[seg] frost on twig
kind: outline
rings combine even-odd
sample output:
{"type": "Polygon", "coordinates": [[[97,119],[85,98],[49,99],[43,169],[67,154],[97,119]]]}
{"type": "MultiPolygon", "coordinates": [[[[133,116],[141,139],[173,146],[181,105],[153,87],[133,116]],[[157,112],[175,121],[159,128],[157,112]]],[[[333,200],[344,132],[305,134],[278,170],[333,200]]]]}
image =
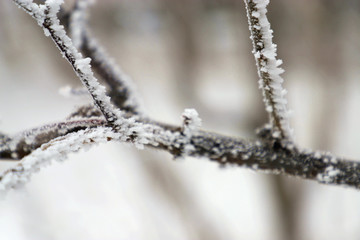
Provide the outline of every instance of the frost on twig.
{"type": "Polygon", "coordinates": [[[38,24],[43,28],[45,35],[51,37],[65,58],[66,58],[73,68],[78,77],[88,90],[94,100],[95,105],[98,106],[108,122],[113,123],[117,120],[121,114],[119,110],[113,107],[108,96],[106,94],[105,87],[101,86],[98,81],[94,76],[90,66],[91,58],[83,58],[82,56],[74,46],[71,40],[67,35],[57,16],[60,9],[60,6],[63,2],[63,0],[46,0],[44,5],[38,5],[32,2],[32,0],[12,0],[16,3],[37,20],[38,24]],[[32,13],[36,11],[36,14],[32,13]]]}
{"type": "Polygon", "coordinates": [[[83,43],[84,38],[83,33],[84,35],[84,28],[87,28],[86,24],[88,16],[88,8],[95,2],[92,0],[76,0],[75,5],[69,16],[70,17],[69,26],[70,33],[74,46],[78,49],[80,49],[83,43]]]}
{"type": "Polygon", "coordinates": [[[8,158],[6,157],[10,156],[9,143],[11,142],[11,138],[7,135],[2,133],[0,133],[0,159],[4,158],[8,158]]]}
{"type": "Polygon", "coordinates": [[[289,126],[289,113],[286,106],[287,102],[285,98],[286,91],[282,86],[283,78],[279,75],[285,71],[279,67],[282,63],[281,59],[276,59],[277,54],[276,51],[276,46],[272,41],[273,33],[266,15],[267,11],[267,6],[270,0],[244,0],[246,7],[249,26],[253,47],[253,53],[255,57],[259,78],[259,85],[263,93],[266,110],[269,114],[271,123],[274,129],[274,135],[279,135],[283,138],[287,138],[291,139],[292,131],[289,126]]]}
{"type": "Polygon", "coordinates": [[[84,105],[79,107],[68,116],[67,119],[70,120],[86,118],[97,117],[101,117],[102,115],[101,111],[100,111],[92,105],[88,104],[89,105],[84,105]]]}
{"type": "Polygon", "coordinates": [[[182,127],[182,133],[183,133],[185,137],[184,146],[184,151],[183,151],[185,155],[189,155],[189,154],[193,149],[194,151],[194,147],[191,142],[191,138],[196,134],[201,126],[201,120],[196,110],[194,109],[185,109],[182,115],[183,122],[182,127]]]}
{"type": "Polygon", "coordinates": [[[202,121],[199,116],[196,110],[194,109],[185,109],[182,115],[183,123],[183,133],[187,136],[191,137],[191,135],[201,127],[201,123],[202,121]]]}
{"type": "Polygon", "coordinates": [[[0,139],[0,157],[8,159],[18,160],[29,154],[34,150],[39,147],[43,144],[48,142],[53,139],[60,136],[64,136],[69,133],[75,132],[82,129],[91,128],[102,126],[106,124],[105,120],[101,118],[90,118],[86,119],[82,119],[72,120],[51,124],[45,125],[41,127],[32,129],[18,134],[14,136],[7,136],[0,139]]]}
{"type": "Polygon", "coordinates": [[[87,25],[87,11],[92,2],[87,0],[77,0],[73,9],[70,13],[70,23],[69,30],[76,47],[81,50],[84,55],[92,59],[91,65],[94,70],[105,82],[109,86],[109,90],[108,94],[115,106],[119,107],[121,110],[133,113],[134,114],[141,114],[143,111],[140,103],[139,102],[140,97],[136,93],[136,89],[131,78],[127,75],[115,64],[113,59],[108,55],[104,49],[92,35],[87,25]]]}
{"type": "Polygon", "coordinates": [[[113,127],[106,126],[106,122],[101,119],[86,119],[84,124],[79,124],[80,121],[68,122],[62,127],[63,124],[58,124],[50,125],[28,131],[18,135],[13,138],[0,143],[0,157],[5,159],[2,149],[6,153],[10,150],[10,157],[16,158],[23,154],[21,161],[14,167],[0,174],[0,194],[12,188],[14,188],[27,182],[32,174],[40,170],[40,168],[51,163],[51,160],[61,161],[65,159],[69,153],[75,152],[98,143],[110,141],[114,140],[122,142],[130,142],[141,149],[145,143],[150,146],[158,146],[160,142],[169,144],[174,138],[168,138],[169,134],[164,134],[155,135],[160,132],[159,127],[155,127],[147,124],[139,123],[132,121],[124,121],[122,128],[115,131],[113,127]],[[76,126],[69,128],[70,123],[76,126]],[[8,149],[3,149],[3,144],[8,149]],[[93,128],[90,124],[94,124],[93,128]]]}
{"type": "Polygon", "coordinates": [[[42,145],[29,155],[23,158],[20,163],[0,175],[0,194],[12,188],[15,188],[29,181],[32,174],[40,170],[40,168],[50,164],[52,160],[63,161],[69,153],[78,151],[89,145],[92,145],[118,138],[117,134],[110,130],[112,128],[101,127],[93,129],[82,130],[56,138],[42,145]]]}

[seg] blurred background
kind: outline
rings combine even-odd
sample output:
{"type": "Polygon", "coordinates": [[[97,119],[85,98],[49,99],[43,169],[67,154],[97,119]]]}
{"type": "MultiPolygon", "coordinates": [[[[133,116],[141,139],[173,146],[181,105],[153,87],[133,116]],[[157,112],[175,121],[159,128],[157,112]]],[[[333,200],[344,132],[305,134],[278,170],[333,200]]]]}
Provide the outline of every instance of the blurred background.
{"type": "MultiPolygon", "coordinates": [[[[64,163],[56,162],[41,171],[22,189],[11,191],[5,199],[0,201],[0,238],[6,240],[57,239],[172,239],[177,240],[255,239],[263,240],[360,239],[360,192],[342,187],[326,186],[313,182],[288,177],[268,175],[237,167],[220,168],[216,163],[194,158],[175,160],[167,153],[148,149],[140,151],[128,144],[110,143],[71,155],[64,163]]],[[[146,113],[155,119],[174,124],[181,124],[180,116],[184,108],[195,108],[203,120],[203,128],[225,134],[250,139],[255,137],[253,130],[268,121],[258,88],[257,77],[243,1],[236,0],[101,0],[91,8],[90,25],[94,35],[126,73],[134,79],[146,113]]],[[[270,3],[268,16],[274,31],[274,42],[278,44],[278,55],[283,62],[285,85],[288,91],[289,108],[293,111],[291,122],[298,145],[307,148],[325,150],[347,158],[360,159],[360,78],[360,2],[356,0],[278,0],[270,3]]],[[[63,59],[54,45],[30,17],[10,1],[0,1],[0,131],[12,134],[34,127],[64,119],[75,107],[90,101],[86,98],[64,98],[58,92],[62,86],[81,86],[68,63],[63,59]]],[[[0,161],[0,171],[13,166],[14,162],[0,161]]],[[[73,1],[65,1],[69,8],[73,1]]]]}

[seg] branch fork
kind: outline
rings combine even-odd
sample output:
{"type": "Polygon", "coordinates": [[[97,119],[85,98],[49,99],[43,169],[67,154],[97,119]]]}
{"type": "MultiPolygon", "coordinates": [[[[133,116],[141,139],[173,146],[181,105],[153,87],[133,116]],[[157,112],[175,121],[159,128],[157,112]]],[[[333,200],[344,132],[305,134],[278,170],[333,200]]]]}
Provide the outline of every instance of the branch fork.
{"type": "Polygon", "coordinates": [[[253,51],[260,79],[259,84],[264,96],[265,110],[269,112],[270,120],[268,124],[257,131],[258,140],[250,141],[201,130],[201,120],[194,109],[185,109],[182,115],[182,126],[174,126],[153,120],[143,113],[131,79],[121,71],[107,55],[101,46],[91,35],[86,25],[86,11],[89,5],[87,0],[78,0],[72,10],[64,13],[61,9],[62,0],[46,0],[44,4],[39,5],[30,0],[13,0],[19,7],[32,16],[43,29],[45,34],[53,40],[63,56],[69,63],[93,99],[93,104],[82,106],[68,116],[65,121],[36,128],[11,137],[0,133],[0,159],[20,160],[18,164],[0,175],[0,193],[27,183],[31,175],[53,160],[63,161],[68,154],[102,142],[115,141],[133,143],[137,148],[149,147],[167,151],[175,157],[188,156],[206,158],[223,166],[229,164],[245,167],[274,174],[285,174],[315,181],[325,184],[343,185],[360,189],[360,163],[356,161],[346,160],[327,153],[300,150],[292,140],[292,131],[289,126],[288,113],[285,96],[286,92],[282,87],[283,80],[279,75],[284,71],[279,67],[281,60],[276,59],[276,45],[272,43],[272,31],[266,16],[268,0],[244,0],[246,8],[253,47],[253,51]],[[94,76],[93,69],[108,88],[104,87],[94,76]],[[64,27],[61,23],[57,15],[60,10],[63,18],[64,27]],[[67,34],[65,29],[69,29],[74,41],[67,34]]]}

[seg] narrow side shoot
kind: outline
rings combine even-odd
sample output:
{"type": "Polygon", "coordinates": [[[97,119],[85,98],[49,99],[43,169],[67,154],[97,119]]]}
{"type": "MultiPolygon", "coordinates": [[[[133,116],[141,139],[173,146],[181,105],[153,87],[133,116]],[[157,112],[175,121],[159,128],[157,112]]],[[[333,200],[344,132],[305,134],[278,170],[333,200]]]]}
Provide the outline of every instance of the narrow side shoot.
{"type": "MultiPolygon", "coordinates": [[[[122,71],[120,67],[117,66],[111,57],[110,58],[104,49],[92,35],[88,27],[87,21],[88,9],[92,5],[92,1],[88,0],[77,0],[73,9],[69,14],[70,18],[69,31],[75,46],[78,49],[87,57],[92,59],[91,64],[92,68],[102,79],[109,87],[108,94],[111,98],[112,103],[123,111],[132,114],[130,115],[137,114],[142,115],[143,113],[142,107],[140,103],[140,98],[136,93],[136,89],[131,78],[122,71]]],[[[64,28],[67,28],[66,24],[64,28]]]]}
{"type": "Polygon", "coordinates": [[[292,132],[289,126],[288,111],[286,106],[287,102],[285,98],[286,90],[282,87],[283,79],[280,75],[285,71],[279,67],[282,63],[282,60],[276,58],[276,46],[272,41],[273,33],[266,15],[267,11],[267,6],[270,0],[244,0],[246,7],[249,26],[253,47],[253,53],[255,58],[258,71],[259,81],[259,85],[263,93],[266,110],[270,116],[270,120],[273,130],[274,137],[279,137],[283,139],[291,139],[292,132]]]}

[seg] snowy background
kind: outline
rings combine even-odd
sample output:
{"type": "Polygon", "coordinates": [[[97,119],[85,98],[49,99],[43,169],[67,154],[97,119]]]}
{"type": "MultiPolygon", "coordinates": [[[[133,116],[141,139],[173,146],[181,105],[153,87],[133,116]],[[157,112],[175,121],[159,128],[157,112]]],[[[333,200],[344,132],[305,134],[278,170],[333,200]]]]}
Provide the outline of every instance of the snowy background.
{"type": "MultiPolygon", "coordinates": [[[[75,239],[79,240],[118,239],[256,239],[263,240],[360,239],[360,191],[338,187],[331,187],[292,178],[268,175],[236,167],[219,168],[217,164],[201,159],[192,158],[174,161],[168,153],[151,150],[138,151],[133,146],[116,143],[109,143],[72,155],[63,163],[55,163],[35,175],[25,188],[10,192],[6,199],[0,201],[0,239],[9,240],[75,239]]],[[[169,123],[180,124],[180,116],[184,108],[195,107],[203,120],[203,128],[229,135],[254,138],[254,129],[268,121],[257,85],[257,77],[244,7],[241,0],[205,1],[134,0],[100,1],[92,9],[90,20],[94,34],[119,64],[135,81],[146,111],[153,118],[169,123]]],[[[293,110],[292,124],[297,142],[303,147],[326,150],[347,158],[360,159],[360,107],[360,5],[358,1],[315,0],[311,1],[282,0],[270,3],[269,15],[278,49],[279,58],[283,59],[285,71],[283,75],[288,93],[289,108],[293,110]]],[[[89,99],[65,98],[58,94],[60,88],[66,85],[80,86],[80,82],[53,44],[31,18],[9,1],[0,1],[0,131],[13,134],[26,129],[63,119],[77,106],[89,101],[89,99]]],[[[0,171],[14,165],[11,161],[0,161],[0,171]]]]}

